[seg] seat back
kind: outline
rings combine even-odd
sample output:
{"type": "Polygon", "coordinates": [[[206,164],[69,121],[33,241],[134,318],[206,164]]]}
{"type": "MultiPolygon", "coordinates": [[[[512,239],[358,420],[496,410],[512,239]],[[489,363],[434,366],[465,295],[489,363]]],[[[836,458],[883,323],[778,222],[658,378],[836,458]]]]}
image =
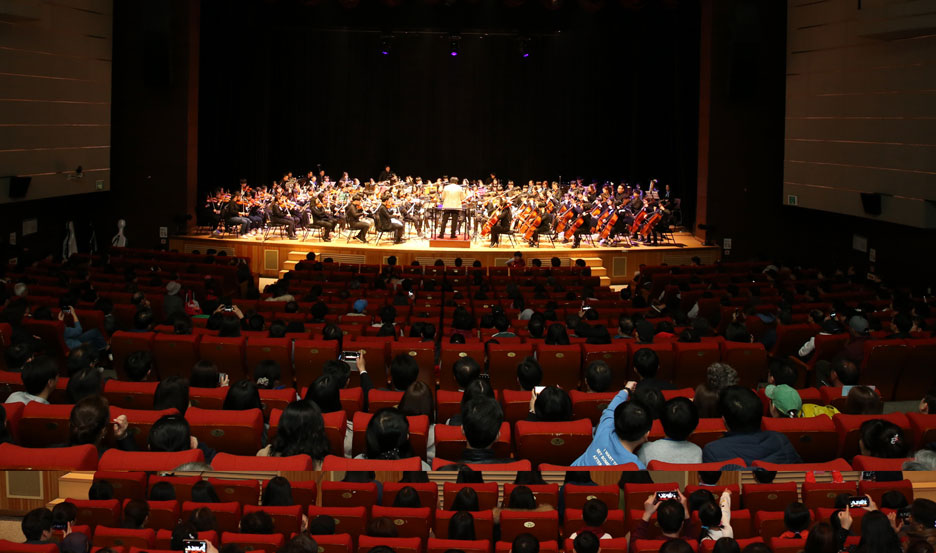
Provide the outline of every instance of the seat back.
{"type": "Polygon", "coordinates": [[[909,436],[911,432],[909,420],[903,413],[896,412],[883,415],[855,415],[837,414],[833,416],[833,422],[839,435],[838,450],[838,456],[848,459],[859,453],[859,433],[862,422],[873,419],[882,419],[890,421],[905,430],[909,436]]]}
{"type": "Polygon", "coordinates": [[[320,515],[331,516],[335,523],[335,530],[336,534],[349,534],[353,536],[359,536],[364,533],[368,519],[367,514],[367,509],[361,506],[355,507],[333,507],[311,506],[308,512],[308,518],[311,520],[320,515]]]}
{"type": "MultiPolygon", "coordinates": [[[[150,410],[125,409],[113,406],[111,406],[109,412],[112,419],[122,415],[126,416],[128,420],[128,428],[127,435],[133,439],[138,451],[146,451],[148,447],[147,443],[150,429],[154,423],[164,416],[178,413],[175,408],[166,409],[158,411],[150,410]]],[[[110,434],[106,442],[110,445],[115,446],[116,442],[110,434]]]]}
{"type": "Polygon", "coordinates": [[[146,500],[146,488],[147,476],[145,472],[96,471],[92,481],[105,481],[110,483],[114,491],[114,498],[122,501],[128,499],[146,500]]]}
{"type": "Polygon", "coordinates": [[[784,434],[797,451],[804,462],[825,462],[835,458],[837,449],[837,436],[835,426],[831,418],[823,415],[809,418],[762,418],[762,429],[777,432],[784,434]]]}
{"type": "Polygon", "coordinates": [[[557,538],[559,529],[558,511],[510,511],[506,510],[501,512],[501,539],[505,541],[512,541],[518,534],[530,533],[542,542],[557,538]]]}
{"type": "MultiPolygon", "coordinates": [[[[429,426],[429,420],[427,415],[406,416],[409,426],[409,432],[410,436],[409,441],[416,455],[422,458],[426,458],[427,454],[429,426]]],[[[366,446],[366,429],[373,415],[370,413],[356,412],[353,420],[352,457],[365,452],[366,446]]]]}
{"type": "Polygon", "coordinates": [[[859,481],[858,486],[858,495],[868,495],[878,505],[882,505],[882,497],[884,493],[892,490],[900,492],[907,500],[911,504],[914,500],[914,493],[913,486],[910,480],[905,479],[900,481],[880,482],[864,480],[859,481]]]}
{"type": "Polygon", "coordinates": [[[307,471],[316,469],[316,465],[309,455],[303,454],[283,457],[247,455],[237,455],[225,453],[218,453],[212,461],[213,468],[218,471],[307,471]]]}
{"type": "Polygon", "coordinates": [[[75,505],[77,512],[76,518],[73,524],[80,525],[86,525],[93,528],[99,525],[110,527],[119,527],[121,522],[121,513],[122,513],[120,501],[116,499],[104,500],[81,500],[68,497],[67,501],[75,505]]]}
{"type": "Polygon", "coordinates": [[[390,363],[389,348],[388,342],[383,340],[378,340],[372,337],[362,337],[352,340],[346,340],[343,346],[345,350],[354,351],[364,351],[367,371],[370,375],[375,387],[385,386],[389,382],[388,375],[388,368],[390,363]]]}
{"type": "MultiPolygon", "coordinates": [[[[493,511],[483,509],[480,511],[472,512],[476,539],[482,540],[489,540],[493,539],[493,531],[494,527],[493,516],[493,511]]],[[[449,535],[448,533],[450,521],[457,511],[447,510],[439,510],[435,511],[434,532],[435,537],[441,539],[448,539],[449,535]]]]}
{"type": "Polygon", "coordinates": [[[238,530],[240,521],[242,516],[242,509],[240,504],[236,502],[204,503],[189,501],[184,501],[181,505],[181,515],[183,520],[188,520],[190,513],[200,508],[205,507],[209,508],[213,513],[217,522],[217,530],[220,532],[235,532],[238,530]]]}
{"type": "Polygon", "coordinates": [[[903,370],[910,349],[903,340],[866,340],[864,344],[864,355],[861,368],[861,376],[864,381],[875,383],[877,390],[885,401],[889,401],[893,399],[897,378],[903,370]]]}
{"type": "Polygon", "coordinates": [[[349,553],[353,552],[353,545],[351,535],[344,533],[335,535],[313,535],[311,536],[316,542],[318,546],[318,553],[349,553]]]}
{"type": "Polygon", "coordinates": [[[582,350],[580,344],[564,345],[554,345],[536,344],[536,352],[537,360],[541,367],[543,376],[542,383],[548,386],[557,386],[565,390],[574,390],[579,388],[582,377],[582,350]]]}
{"type": "Polygon", "coordinates": [[[936,377],[931,368],[936,365],[936,338],[909,340],[907,344],[909,348],[903,369],[899,375],[894,393],[894,399],[898,401],[907,400],[916,400],[920,395],[920,390],[930,390],[936,383],[936,377]]]}
{"type": "Polygon", "coordinates": [[[480,484],[463,484],[451,482],[445,482],[443,485],[443,509],[447,510],[451,510],[453,501],[460,490],[464,488],[472,488],[476,493],[478,497],[479,507],[482,510],[492,509],[497,506],[498,498],[498,484],[493,482],[480,484]]]}
{"type": "MultiPolygon", "coordinates": [[[[45,353],[59,361],[60,370],[65,367],[65,360],[68,356],[69,350],[64,341],[64,336],[65,326],[63,322],[58,320],[52,321],[23,318],[23,327],[31,334],[40,338],[45,348],[45,353]]],[[[118,371],[118,375],[122,369],[122,364],[118,366],[118,351],[115,349],[112,340],[111,350],[114,354],[114,366],[118,371]]],[[[124,358],[120,357],[121,363],[124,358]]],[[[150,349],[147,347],[140,349],[150,349]]]]}
{"type": "Polygon", "coordinates": [[[674,346],[674,373],[671,381],[677,388],[694,386],[705,381],[708,366],[720,360],[721,354],[719,344],[710,342],[684,343],[676,342],[674,346]]]}
{"type": "Polygon", "coordinates": [[[756,387],[757,383],[765,379],[767,368],[767,353],[763,345],[759,343],[748,344],[728,341],[721,343],[722,353],[722,361],[736,369],[739,379],[739,385],[751,388],[756,387]]]}
{"type": "Polygon", "coordinates": [[[164,334],[160,333],[155,336],[152,347],[156,370],[161,380],[173,375],[188,376],[193,366],[199,359],[199,343],[203,336],[197,334],[185,335],[164,334]]]}
{"type": "Polygon", "coordinates": [[[124,366],[127,358],[133,353],[139,351],[148,351],[152,352],[154,343],[157,333],[153,332],[136,332],[116,331],[111,337],[110,345],[113,356],[113,366],[120,380],[127,380],[127,375],[124,366]]]}
{"type": "MultiPolygon", "coordinates": [[[[535,498],[537,505],[549,505],[558,508],[558,498],[559,488],[557,484],[546,484],[544,485],[526,485],[525,487],[529,488],[535,498]]],[[[508,503],[511,494],[519,485],[505,482],[503,489],[504,505],[508,503]]]]}
{"type": "Polygon", "coordinates": [[[242,512],[245,516],[250,513],[261,511],[267,513],[273,519],[274,527],[274,531],[288,536],[301,531],[303,509],[301,505],[283,506],[267,506],[245,505],[242,512]]]}
{"type": "MultiPolygon", "coordinates": [[[[149,514],[145,523],[145,527],[157,530],[164,529],[172,530],[178,522],[180,514],[180,503],[175,500],[168,500],[166,501],[147,501],[149,508],[149,514]]],[[[130,500],[128,499],[124,501],[124,508],[130,500]]]]}
{"type": "Polygon", "coordinates": [[[628,363],[630,358],[628,354],[628,343],[632,340],[615,340],[610,344],[598,345],[582,344],[583,356],[582,364],[583,372],[593,361],[603,361],[609,366],[612,376],[611,390],[622,390],[628,379],[628,363]]]}
{"type": "MultiPolygon", "coordinates": [[[[467,442],[462,427],[437,424],[434,427],[436,450],[436,457],[444,459],[461,459],[463,451],[467,448],[467,442]]],[[[510,427],[509,423],[505,422],[501,426],[501,430],[493,449],[497,458],[505,459],[510,457],[512,444],[510,427]]]]}
{"type": "Polygon", "coordinates": [[[106,381],[103,390],[103,395],[108,401],[111,406],[128,409],[145,410],[153,410],[153,398],[158,382],[128,382],[111,379],[106,381]]]}
{"type": "Polygon", "coordinates": [[[571,390],[569,393],[572,401],[573,411],[573,419],[587,418],[591,421],[592,425],[597,426],[603,411],[618,393],[616,392],[583,392],[576,390],[571,390]]]}
{"type": "Polygon", "coordinates": [[[246,370],[250,373],[261,361],[270,360],[277,362],[281,369],[281,381],[288,386],[292,384],[294,379],[292,356],[292,340],[288,338],[252,338],[247,338],[247,343],[245,352],[246,370]]]}
{"type": "Polygon", "coordinates": [[[324,481],[320,483],[322,505],[327,507],[330,506],[340,506],[345,507],[360,506],[369,507],[377,504],[378,494],[378,488],[375,482],[362,483],[348,482],[324,481]]]}
{"type": "Polygon", "coordinates": [[[148,480],[147,497],[149,495],[154,485],[160,482],[166,482],[173,486],[175,492],[176,500],[182,502],[191,500],[191,491],[193,486],[202,479],[198,476],[167,476],[151,475],[148,480]]]}
{"type": "Polygon", "coordinates": [[[199,349],[198,353],[201,360],[213,362],[219,367],[223,367],[230,376],[232,382],[247,375],[245,367],[245,352],[247,340],[244,336],[239,337],[227,338],[215,336],[203,336],[199,344],[199,349]]]}
{"type": "Polygon", "coordinates": [[[150,528],[144,529],[132,529],[116,528],[99,525],[95,530],[92,545],[96,547],[134,547],[147,548],[152,546],[155,541],[155,530],[150,528]]]}
{"type": "Polygon", "coordinates": [[[936,440],[936,414],[907,413],[916,448],[922,448],[927,444],[936,440]]]}
{"type": "Polygon", "coordinates": [[[177,452],[155,452],[143,451],[131,452],[109,449],[100,458],[98,465],[101,470],[110,470],[114,471],[127,470],[162,471],[170,471],[183,464],[199,462],[204,462],[204,455],[201,449],[194,449],[177,452]]]}
{"type": "Polygon", "coordinates": [[[427,553],[445,553],[450,550],[454,549],[467,553],[491,553],[491,544],[490,540],[453,540],[434,538],[429,538],[427,542],[427,553]]]}
{"type": "Polygon", "coordinates": [[[406,355],[415,360],[419,368],[418,375],[418,379],[430,386],[431,390],[435,388],[436,381],[435,372],[435,346],[434,342],[421,342],[415,343],[393,342],[390,345],[390,360],[399,355],[406,355]]]}
{"type": "Polygon", "coordinates": [[[337,340],[312,340],[304,339],[295,341],[294,346],[295,381],[298,389],[310,386],[322,373],[322,367],[326,361],[337,359],[339,353],[337,340]]]}
{"type": "Polygon", "coordinates": [[[393,538],[380,538],[363,535],[358,538],[358,544],[357,553],[366,553],[375,547],[382,546],[390,547],[394,553],[421,553],[421,539],[416,537],[410,538],[403,537],[393,538]]]}
{"type": "Polygon", "coordinates": [[[516,423],[516,447],[519,456],[537,459],[541,462],[564,465],[570,464],[585,450],[592,440],[592,427],[590,419],[582,419],[575,421],[558,423],[548,422],[536,422],[520,421],[516,423]]]}
{"type": "Polygon", "coordinates": [[[285,541],[283,534],[247,534],[231,532],[222,532],[221,537],[222,545],[232,544],[240,546],[246,551],[264,551],[268,553],[273,553],[283,545],[285,541]]]}
{"type": "Polygon", "coordinates": [[[454,378],[454,374],[452,368],[455,362],[464,357],[470,357],[476,361],[483,369],[485,358],[484,344],[480,343],[452,344],[443,341],[440,348],[441,352],[439,365],[440,369],[439,380],[441,390],[454,391],[458,391],[458,386],[454,378]]]}
{"type": "Polygon", "coordinates": [[[742,503],[743,507],[752,511],[764,510],[769,511],[779,511],[798,499],[797,488],[795,481],[777,484],[744,484],[742,491],[742,503]]]}
{"type": "Polygon", "coordinates": [[[22,445],[28,447],[42,447],[52,444],[69,444],[69,420],[73,405],[56,405],[44,404],[34,401],[24,407],[22,418],[19,423],[19,429],[22,445]]]}
{"type": "Polygon", "coordinates": [[[393,521],[398,533],[399,537],[427,539],[429,534],[430,524],[432,511],[431,507],[413,508],[408,508],[386,507],[374,504],[371,508],[371,515],[373,518],[382,517],[388,517],[393,521]]]}
{"type": "Polygon", "coordinates": [[[438,508],[438,486],[435,482],[413,483],[384,482],[383,489],[382,501],[381,505],[386,507],[392,506],[395,498],[399,491],[406,487],[412,487],[418,494],[422,507],[430,507],[434,510],[438,508]]]}
{"type": "Polygon", "coordinates": [[[245,480],[221,478],[207,478],[207,480],[214,488],[221,502],[238,502],[243,506],[259,504],[260,492],[257,480],[245,480]]]}
{"type": "Polygon", "coordinates": [[[492,387],[496,390],[518,389],[516,380],[517,366],[523,359],[533,354],[533,348],[532,344],[514,343],[501,343],[487,345],[488,357],[488,370],[492,387]]]}
{"type": "Polygon", "coordinates": [[[625,483],[623,488],[624,498],[624,509],[629,510],[642,509],[645,501],[649,495],[662,491],[673,491],[679,488],[676,483],[643,484],[629,483],[625,483]]]}
{"type": "MultiPolygon", "coordinates": [[[[622,537],[626,535],[628,531],[627,525],[625,521],[625,511],[613,508],[617,506],[605,504],[609,507],[608,515],[605,521],[600,528],[613,537],[622,537]]],[[[581,509],[571,509],[567,508],[565,511],[563,527],[563,535],[568,536],[579,531],[586,526],[581,509]]]]}
{"type": "Polygon", "coordinates": [[[572,484],[567,484],[563,487],[564,501],[565,509],[582,509],[585,502],[591,499],[598,499],[604,502],[609,509],[614,509],[618,505],[619,487],[609,485],[595,486],[572,484]]]}
{"type": "Polygon", "coordinates": [[[195,407],[189,407],[186,412],[185,418],[189,422],[192,434],[202,443],[217,450],[238,455],[255,455],[262,447],[264,424],[262,411],[258,409],[250,409],[242,411],[208,410],[195,407]]]}
{"type": "Polygon", "coordinates": [[[777,337],[774,346],[771,350],[770,355],[776,357],[780,356],[787,357],[796,354],[802,345],[818,332],[818,327],[808,323],[785,325],[781,324],[777,326],[777,337]]]}
{"type": "Polygon", "coordinates": [[[809,509],[816,509],[821,507],[830,508],[834,507],[835,503],[835,499],[839,494],[846,493],[854,496],[857,490],[855,482],[844,482],[840,483],[824,482],[803,482],[801,490],[802,494],[802,501],[809,509]]]}

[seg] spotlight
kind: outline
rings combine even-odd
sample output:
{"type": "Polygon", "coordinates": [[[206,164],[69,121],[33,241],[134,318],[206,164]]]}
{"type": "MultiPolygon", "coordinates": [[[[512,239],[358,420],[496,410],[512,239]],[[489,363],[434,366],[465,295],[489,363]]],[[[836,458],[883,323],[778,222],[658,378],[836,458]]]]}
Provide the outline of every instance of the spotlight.
{"type": "Polygon", "coordinates": [[[393,38],[392,35],[382,36],[379,50],[380,54],[385,56],[390,54],[392,47],[393,38]]]}
{"type": "Polygon", "coordinates": [[[528,58],[530,55],[530,39],[527,37],[522,37],[519,42],[519,46],[520,54],[522,58],[528,58]]]}
{"type": "Polygon", "coordinates": [[[453,34],[449,36],[450,40],[450,56],[454,57],[459,55],[459,45],[461,37],[457,34],[453,34]]]}

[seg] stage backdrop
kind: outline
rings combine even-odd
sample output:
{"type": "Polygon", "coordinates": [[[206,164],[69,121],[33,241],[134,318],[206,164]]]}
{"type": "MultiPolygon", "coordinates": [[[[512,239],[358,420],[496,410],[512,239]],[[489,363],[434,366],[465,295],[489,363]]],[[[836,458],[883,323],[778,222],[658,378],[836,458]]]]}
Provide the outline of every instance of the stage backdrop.
{"type": "Polygon", "coordinates": [[[655,3],[634,12],[613,3],[592,15],[573,2],[554,13],[535,3],[511,9],[498,2],[430,6],[418,1],[390,9],[375,2],[347,10],[330,1],[313,8],[286,3],[205,3],[202,16],[199,169],[201,191],[214,186],[235,186],[239,177],[267,184],[288,170],[298,173],[321,165],[334,180],[345,170],[359,178],[375,177],[386,163],[401,175],[481,177],[490,172],[519,181],[577,177],[645,182],[654,177],[672,184],[685,199],[695,197],[698,92],[698,9],[693,1],[671,8],[655,3]],[[460,29],[459,56],[450,56],[448,32],[460,29]],[[390,55],[380,55],[381,34],[395,32],[390,55]],[[520,56],[520,33],[530,35],[530,57],[520,56]]]}

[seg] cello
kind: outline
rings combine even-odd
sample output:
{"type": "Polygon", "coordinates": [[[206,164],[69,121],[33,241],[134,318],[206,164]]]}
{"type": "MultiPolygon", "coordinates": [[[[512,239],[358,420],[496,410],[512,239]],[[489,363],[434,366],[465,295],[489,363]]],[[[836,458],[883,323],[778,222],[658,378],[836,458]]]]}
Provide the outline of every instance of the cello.
{"type": "Polygon", "coordinates": [[[607,218],[607,223],[602,229],[599,234],[599,239],[604,240],[608,238],[617,221],[619,217],[618,213],[616,209],[612,209],[610,217],[607,218]]]}
{"type": "Polygon", "coordinates": [[[645,207],[640,210],[640,211],[635,217],[633,222],[630,227],[629,232],[632,235],[636,234],[639,228],[640,229],[643,222],[647,215],[647,208],[645,207]]]}
{"type": "Polygon", "coordinates": [[[574,211],[571,205],[562,206],[562,209],[557,216],[556,227],[555,227],[557,235],[563,234],[574,215],[574,211]]]}

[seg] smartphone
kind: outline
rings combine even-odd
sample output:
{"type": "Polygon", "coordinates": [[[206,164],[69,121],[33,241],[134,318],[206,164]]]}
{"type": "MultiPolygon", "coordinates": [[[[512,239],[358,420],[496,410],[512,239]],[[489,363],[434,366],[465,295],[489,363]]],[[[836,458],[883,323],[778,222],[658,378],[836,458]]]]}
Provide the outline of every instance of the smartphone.
{"type": "Polygon", "coordinates": [[[899,518],[905,523],[909,522],[911,515],[911,506],[906,506],[897,510],[896,516],[899,518]]]}
{"type": "Polygon", "coordinates": [[[223,305],[222,311],[229,312],[233,312],[233,306],[229,305],[225,305],[224,307],[223,305]]]}
{"type": "Polygon", "coordinates": [[[207,541],[199,540],[186,539],[182,541],[185,553],[207,553],[207,541]]]}
{"type": "Polygon", "coordinates": [[[870,503],[869,499],[865,496],[853,496],[849,498],[848,503],[849,508],[854,508],[869,507],[870,503]]]}
{"type": "Polygon", "coordinates": [[[655,502],[660,502],[671,499],[678,499],[678,492],[674,491],[663,491],[659,492],[656,492],[655,502]]]}
{"type": "Polygon", "coordinates": [[[343,361],[354,361],[356,362],[359,357],[359,352],[355,351],[344,351],[340,353],[339,359],[343,361]]]}
{"type": "Polygon", "coordinates": [[[535,386],[533,390],[534,394],[534,395],[538,396],[545,388],[545,386],[535,386]]]}
{"type": "Polygon", "coordinates": [[[53,523],[52,528],[52,530],[57,531],[65,531],[67,528],[68,523],[67,522],[63,522],[61,523],[53,523]]]}
{"type": "Polygon", "coordinates": [[[219,373],[219,385],[225,382],[228,378],[228,375],[229,374],[221,372],[223,373],[219,373]]]}

